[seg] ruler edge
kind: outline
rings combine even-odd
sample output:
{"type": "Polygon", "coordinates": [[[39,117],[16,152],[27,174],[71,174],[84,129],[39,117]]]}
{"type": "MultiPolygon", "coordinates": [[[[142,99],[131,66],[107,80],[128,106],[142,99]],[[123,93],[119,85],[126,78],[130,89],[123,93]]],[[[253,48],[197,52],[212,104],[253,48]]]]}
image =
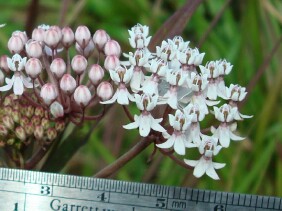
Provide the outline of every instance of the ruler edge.
{"type": "Polygon", "coordinates": [[[234,206],[239,206],[256,208],[282,210],[282,198],[277,196],[257,195],[245,193],[230,192],[214,190],[210,190],[187,187],[174,186],[158,184],[126,181],[120,180],[101,178],[82,176],[73,175],[58,173],[48,172],[44,172],[33,170],[28,170],[0,167],[0,181],[2,180],[19,182],[23,182],[33,184],[56,186],[61,187],[72,188],[76,188],[88,190],[99,191],[111,192],[111,184],[119,184],[121,187],[120,191],[115,191],[116,193],[131,194],[142,196],[148,196],[171,199],[173,200],[190,201],[198,203],[199,202],[211,204],[220,204],[234,206]],[[28,181],[28,176],[36,174],[36,177],[48,178],[46,181],[36,181],[34,182],[28,181]],[[64,185],[57,184],[53,184],[55,178],[64,178],[64,183],[66,179],[70,181],[68,186],[64,185]],[[232,203],[228,203],[228,196],[230,195],[239,197],[237,205],[233,203],[233,198],[232,203]],[[135,187],[142,187],[139,185],[145,186],[144,194],[134,193],[135,187]],[[93,184],[91,189],[86,187],[82,187],[82,181],[89,181],[93,184]],[[165,189],[168,193],[165,197],[162,192],[162,194],[158,196],[158,189],[165,189]],[[251,206],[253,196],[257,197],[256,198],[256,206],[251,206]],[[247,197],[251,198],[249,206],[245,206],[245,202],[247,197]],[[267,198],[267,207],[262,207],[264,198],[267,198]],[[205,202],[205,193],[209,193],[209,200],[205,202]],[[240,196],[244,196],[244,204],[240,204],[240,196]],[[181,199],[181,192],[183,189],[185,192],[185,197],[181,199]],[[273,206],[269,208],[269,201],[273,198],[273,206]],[[71,179],[75,179],[75,186],[71,186],[71,179]],[[14,180],[14,175],[18,172],[19,178],[14,180]],[[214,194],[214,202],[210,201],[210,196],[214,194]],[[222,200],[222,198],[225,194],[227,198],[225,203],[222,200]],[[149,187],[150,194],[146,194],[146,187],[149,187]],[[98,189],[94,189],[94,185],[95,181],[98,185],[98,189]],[[106,187],[108,183],[109,189],[104,188],[100,190],[100,186],[106,187]],[[258,199],[261,199],[261,206],[257,206],[258,204],[258,199]],[[126,193],[122,188],[124,185],[127,187],[126,193]],[[218,193],[220,196],[220,201],[216,201],[218,193]],[[199,195],[203,192],[202,200],[199,199],[199,195]],[[128,191],[128,187],[133,187],[131,192],[128,191]],[[80,186],[77,186],[77,182],[78,178],[80,182],[80,186]],[[279,204],[277,209],[275,205],[278,200],[279,204]],[[8,178],[2,178],[5,174],[8,178]],[[155,194],[152,194],[152,191],[155,191],[155,194]],[[170,194],[173,190],[173,196],[170,194]],[[190,199],[186,198],[190,195],[190,199]],[[196,198],[194,197],[196,191],[196,198]],[[51,178],[51,181],[48,180],[51,178]]]}

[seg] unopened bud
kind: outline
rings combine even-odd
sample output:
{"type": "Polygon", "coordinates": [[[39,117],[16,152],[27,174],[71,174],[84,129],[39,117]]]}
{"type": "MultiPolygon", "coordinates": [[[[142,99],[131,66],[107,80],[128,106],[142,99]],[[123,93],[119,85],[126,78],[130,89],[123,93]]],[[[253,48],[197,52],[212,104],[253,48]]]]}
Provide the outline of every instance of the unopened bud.
{"type": "Polygon", "coordinates": [[[74,34],[71,28],[69,27],[64,27],[62,30],[62,43],[65,48],[69,48],[72,44],[73,43],[75,38],[74,39],[74,34]]]}
{"type": "Polygon", "coordinates": [[[42,118],[44,115],[44,108],[42,107],[37,106],[35,109],[34,113],[37,117],[38,116],[42,118]]]}
{"type": "Polygon", "coordinates": [[[33,40],[29,40],[26,44],[25,46],[26,52],[27,53],[29,57],[40,58],[42,54],[43,50],[42,52],[42,46],[39,41],[33,40]]]}
{"type": "Polygon", "coordinates": [[[41,140],[43,138],[44,134],[44,130],[42,126],[40,125],[38,125],[34,127],[34,136],[37,140],[41,140]]]}
{"type": "Polygon", "coordinates": [[[12,34],[12,36],[19,36],[24,44],[27,42],[28,38],[26,34],[26,32],[18,31],[14,31],[12,34]]]}
{"type": "Polygon", "coordinates": [[[46,130],[47,137],[49,141],[53,141],[57,136],[57,132],[55,128],[48,128],[47,132],[46,130]]]}
{"type": "Polygon", "coordinates": [[[60,121],[56,121],[55,126],[56,131],[58,132],[62,132],[65,128],[65,122],[62,120],[58,120],[60,121]]]}
{"type": "Polygon", "coordinates": [[[37,41],[42,42],[44,41],[44,38],[45,30],[41,28],[35,28],[32,33],[32,39],[37,41]]]}
{"type": "Polygon", "coordinates": [[[24,127],[26,134],[29,136],[34,133],[34,127],[32,123],[33,122],[28,122],[30,123],[27,123],[24,127]]]}
{"type": "Polygon", "coordinates": [[[69,95],[73,93],[77,85],[76,80],[69,74],[64,74],[62,78],[61,77],[60,86],[61,90],[65,93],[69,95]]]}
{"type": "Polygon", "coordinates": [[[15,143],[15,139],[13,138],[11,138],[7,140],[7,144],[9,145],[13,145],[15,143]]]}
{"type": "Polygon", "coordinates": [[[113,88],[111,83],[104,81],[102,82],[101,82],[97,88],[97,94],[101,100],[101,101],[105,101],[111,99],[113,95],[113,88]]]}
{"type": "Polygon", "coordinates": [[[94,85],[98,85],[98,83],[102,80],[104,76],[104,72],[103,68],[99,65],[97,64],[93,64],[90,69],[88,73],[89,78],[92,84],[94,85]]]}
{"type": "Polygon", "coordinates": [[[15,130],[15,134],[17,137],[18,138],[22,141],[25,141],[26,139],[26,135],[25,131],[22,126],[18,126],[15,130]]]}
{"type": "Polygon", "coordinates": [[[6,106],[13,106],[14,102],[13,97],[12,96],[9,96],[5,97],[5,99],[3,105],[6,106]]]}
{"type": "Polygon", "coordinates": [[[3,125],[1,123],[0,128],[0,135],[1,137],[5,137],[8,133],[8,132],[7,128],[3,125]]]}
{"type": "Polygon", "coordinates": [[[2,121],[5,127],[11,130],[13,130],[14,126],[14,122],[12,118],[9,116],[5,115],[4,117],[3,115],[2,121]]]}
{"type": "Polygon", "coordinates": [[[29,120],[26,116],[22,116],[20,120],[20,124],[23,128],[24,127],[29,123],[29,120]]]}
{"type": "Polygon", "coordinates": [[[41,117],[39,116],[34,115],[31,120],[31,121],[34,126],[41,125],[41,117]]]}
{"type": "Polygon", "coordinates": [[[94,43],[92,39],[90,39],[90,40],[85,48],[81,48],[79,44],[77,42],[75,46],[75,47],[78,53],[82,55],[87,58],[89,58],[93,52],[95,47],[94,43]]]}
{"type": "Polygon", "coordinates": [[[86,26],[78,26],[75,32],[75,38],[76,42],[80,45],[81,48],[85,48],[90,40],[91,38],[91,34],[89,30],[86,26]]]}
{"type": "Polygon", "coordinates": [[[56,99],[58,95],[56,87],[51,83],[46,83],[41,89],[40,95],[43,100],[45,103],[45,104],[49,105],[56,99]]]}
{"type": "Polygon", "coordinates": [[[87,66],[87,62],[86,58],[80,55],[77,55],[73,57],[71,64],[71,66],[75,73],[79,75],[83,73],[86,70],[87,66]]]}
{"type": "Polygon", "coordinates": [[[32,115],[33,117],[34,111],[34,107],[30,105],[29,104],[26,108],[26,112],[25,114],[29,119],[32,115]]]}
{"type": "Polygon", "coordinates": [[[11,72],[10,71],[9,67],[8,66],[7,58],[9,58],[5,55],[2,55],[0,58],[0,69],[5,71],[7,73],[11,72]]]}
{"type": "Polygon", "coordinates": [[[99,29],[101,30],[98,30],[94,33],[93,38],[94,43],[100,51],[102,50],[107,42],[110,38],[108,34],[107,34],[105,30],[99,29]]]}
{"type": "Polygon", "coordinates": [[[76,103],[82,107],[83,107],[87,106],[91,99],[91,94],[88,88],[84,85],[81,85],[77,87],[74,93],[74,99],[76,103]]]}
{"type": "Polygon", "coordinates": [[[105,45],[104,48],[104,52],[106,56],[108,56],[113,55],[119,57],[121,53],[121,49],[119,43],[117,41],[113,40],[108,40],[105,45]]]}
{"type": "Polygon", "coordinates": [[[52,103],[50,107],[50,111],[51,113],[54,117],[55,118],[59,118],[64,116],[64,111],[63,106],[58,102],[56,101],[52,103]]]}
{"type": "Polygon", "coordinates": [[[66,64],[62,58],[57,58],[53,60],[50,66],[50,68],[53,73],[57,78],[61,78],[66,71],[66,64]]]}
{"type": "Polygon", "coordinates": [[[21,118],[21,115],[19,110],[15,109],[14,108],[11,114],[12,118],[14,122],[19,123],[21,118]]]}
{"type": "Polygon", "coordinates": [[[39,59],[35,58],[31,58],[26,62],[25,67],[26,72],[32,79],[36,79],[41,72],[42,70],[42,65],[39,59]]]}
{"type": "Polygon", "coordinates": [[[50,124],[50,121],[46,118],[42,118],[41,122],[41,126],[45,129],[49,128],[50,124]]]}
{"type": "Polygon", "coordinates": [[[12,107],[8,106],[4,106],[3,110],[6,115],[11,115],[12,113],[12,109],[13,111],[12,107]]]}
{"type": "Polygon", "coordinates": [[[107,56],[104,62],[104,65],[105,69],[109,70],[111,69],[113,70],[120,65],[120,61],[118,57],[113,55],[111,56],[107,56]]]}
{"type": "Polygon", "coordinates": [[[61,37],[61,36],[57,30],[56,28],[52,28],[50,27],[46,32],[45,30],[44,36],[44,40],[45,44],[51,48],[51,49],[55,49],[58,45],[60,41],[61,37]]]}
{"type": "Polygon", "coordinates": [[[8,47],[9,51],[13,54],[19,53],[23,50],[24,46],[24,44],[20,36],[16,35],[12,35],[8,42],[8,47]]]}

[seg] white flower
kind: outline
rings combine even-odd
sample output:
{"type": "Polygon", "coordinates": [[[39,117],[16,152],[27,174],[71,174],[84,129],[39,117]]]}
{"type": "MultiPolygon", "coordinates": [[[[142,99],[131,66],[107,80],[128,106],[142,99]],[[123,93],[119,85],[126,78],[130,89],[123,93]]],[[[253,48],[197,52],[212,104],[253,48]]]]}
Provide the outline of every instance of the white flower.
{"type": "Polygon", "coordinates": [[[174,59],[175,57],[176,59],[177,50],[177,46],[175,44],[166,42],[167,41],[162,41],[161,46],[162,47],[156,46],[156,51],[157,57],[158,57],[165,61],[170,61],[174,59]]]}
{"type": "Polygon", "coordinates": [[[185,42],[181,36],[176,36],[172,39],[174,40],[170,40],[169,38],[168,42],[171,43],[172,43],[176,46],[177,46],[178,51],[182,51],[188,48],[190,42],[189,41],[185,42]]]}
{"type": "Polygon", "coordinates": [[[228,75],[231,71],[233,67],[233,65],[232,65],[224,59],[225,60],[219,60],[218,63],[218,67],[219,75],[228,75]]]}
{"type": "Polygon", "coordinates": [[[129,104],[129,100],[131,101],[135,101],[134,97],[129,93],[126,87],[123,83],[120,83],[115,93],[110,100],[104,101],[99,103],[104,104],[111,104],[117,101],[117,103],[123,105],[127,105],[129,104]]]}
{"type": "Polygon", "coordinates": [[[216,129],[213,127],[211,127],[211,132],[212,132],[214,136],[218,138],[221,145],[225,148],[229,147],[230,143],[230,140],[239,141],[244,140],[242,139],[246,139],[245,138],[238,136],[233,133],[234,129],[233,126],[231,126],[225,123],[221,123],[217,129],[216,129]]]}
{"type": "Polygon", "coordinates": [[[234,120],[234,116],[236,113],[238,109],[237,107],[231,107],[230,105],[226,104],[222,105],[220,108],[213,106],[214,110],[215,118],[222,122],[223,122],[227,123],[232,121],[234,120]]]}
{"type": "Polygon", "coordinates": [[[16,72],[12,77],[11,79],[7,78],[5,78],[5,81],[7,85],[0,87],[0,91],[6,91],[10,90],[13,86],[13,91],[15,95],[22,95],[24,91],[24,87],[29,88],[33,88],[33,84],[30,82],[30,78],[27,77],[20,73],[16,72]]]}
{"type": "Polygon", "coordinates": [[[195,167],[193,173],[194,176],[198,178],[202,176],[206,173],[207,175],[213,179],[218,180],[219,178],[215,170],[215,169],[219,169],[224,167],[226,165],[222,163],[212,162],[212,157],[218,154],[222,147],[219,145],[217,145],[217,139],[213,137],[208,136],[204,136],[203,135],[201,144],[198,146],[200,154],[202,154],[201,158],[198,160],[192,160],[184,159],[184,162],[190,166],[191,166],[195,167]]]}
{"type": "Polygon", "coordinates": [[[238,85],[231,84],[229,88],[226,87],[226,99],[228,99],[236,102],[244,100],[244,98],[245,98],[247,94],[246,89],[245,87],[242,87],[238,85]]]}
{"type": "Polygon", "coordinates": [[[1,87],[0,86],[0,91],[7,91],[11,89],[13,86],[13,91],[15,95],[22,95],[24,91],[24,87],[28,88],[32,88],[34,86],[33,85],[30,78],[25,76],[22,72],[23,68],[24,69],[26,62],[26,57],[22,58],[19,54],[15,54],[12,58],[13,59],[7,58],[8,68],[14,72],[15,72],[11,79],[7,78],[5,78],[6,85],[1,87]]]}
{"type": "Polygon", "coordinates": [[[169,114],[169,120],[170,124],[174,129],[174,131],[172,135],[166,133],[162,135],[166,138],[167,138],[167,141],[161,144],[157,144],[156,146],[160,148],[165,148],[165,149],[169,148],[173,146],[176,153],[180,155],[185,155],[185,147],[189,145],[188,144],[187,139],[184,132],[186,131],[189,126],[191,122],[191,115],[187,116],[179,110],[177,110],[174,115],[169,114]]]}
{"type": "Polygon", "coordinates": [[[158,119],[154,119],[151,114],[150,111],[156,106],[157,98],[159,96],[152,96],[148,94],[143,94],[141,95],[135,94],[135,98],[137,107],[142,111],[140,116],[136,115],[134,117],[134,122],[128,124],[123,126],[126,129],[132,129],[139,128],[139,134],[143,137],[144,137],[148,136],[151,130],[152,129],[156,131],[163,132],[167,131],[159,124],[162,120],[162,118],[158,119]]]}
{"type": "Polygon", "coordinates": [[[147,26],[142,26],[141,24],[137,24],[129,30],[128,31],[130,36],[129,41],[130,44],[132,48],[142,49],[143,48],[147,48],[147,47],[149,44],[151,37],[147,37],[149,33],[149,27],[147,26]]]}
{"type": "Polygon", "coordinates": [[[199,66],[202,62],[203,58],[205,54],[206,53],[199,53],[199,50],[197,48],[191,49],[193,48],[186,48],[185,50],[177,53],[177,58],[181,63],[182,64],[197,66],[199,66]]]}
{"type": "Polygon", "coordinates": [[[151,64],[149,69],[148,67],[148,72],[154,73],[161,77],[165,77],[166,75],[167,70],[168,72],[168,63],[162,59],[157,59],[159,60],[154,59],[152,61],[151,59],[151,64]]]}
{"type": "Polygon", "coordinates": [[[159,80],[160,80],[158,75],[157,74],[153,74],[150,76],[145,78],[144,83],[143,81],[142,91],[145,93],[152,94],[150,95],[156,94],[154,95],[159,95],[158,87],[159,83],[158,84],[159,80]]]}
{"type": "Polygon", "coordinates": [[[24,69],[27,59],[26,57],[22,58],[19,54],[15,54],[12,58],[11,60],[11,58],[7,58],[7,61],[9,69],[15,72],[16,71],[22,71],[24,69]]]}

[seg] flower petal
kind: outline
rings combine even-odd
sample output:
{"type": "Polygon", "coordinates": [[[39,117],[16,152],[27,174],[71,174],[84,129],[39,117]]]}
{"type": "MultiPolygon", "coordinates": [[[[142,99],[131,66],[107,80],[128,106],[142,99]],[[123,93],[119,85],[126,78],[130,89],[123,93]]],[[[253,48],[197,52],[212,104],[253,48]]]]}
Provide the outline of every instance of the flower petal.
{"type": "Polygon", "coordinates": [[[206,174],[210,177],[215,180],[219,180],[219,178],[212,164],[212,162],[208,167],[206,171],[206,174]]]}
{"type": "Polygon", "coordinates": [[[156,144],[156,146],[163,149],[167,149],[172,147],[174,145],[175,141],[175,137],[173,136],[172,136],[168,139],[167,140],[167,141],[161,144],[156,144]]]}
{"type": "Polygon", "coordinates": [[[209,160],[210,161],[206,161],[203,157],[204,156],[202,156],[199,161],[198,163],[195,167],[193,173],[194,176],[198,178],[202,176],[203,176],[203,175],[206,171],[208,167],[210,162],[213,162],[209,160]]]}
{"type": "Polygon", "coordinates": [[[148,133],[149,135],[151,129],[150,124],[150,116],[146,115],[141,115],[140,117],[139,128],[139,132],[142,137],[144,137],[148,136],[148,133]]]}
{"type": "Polygon", "coordinates": [[[22,95],[24,90],[24,86],[20,76],[15,76],[14,78],[13,91],[15,95],[22,95]]]}
{"type": "Polygon", "coordinates": [[[180,155],[185,155],[185,146],[183,140],[182,141],[181,137],[176,137],[175,139],[174,148],[175,152],[180,155]]]}
{"type": "Polygon", "coordinates": [[[188,165],[194,167],[198,164],[199,160],[192,160],[184,159],[184,162],[188,165]]]}

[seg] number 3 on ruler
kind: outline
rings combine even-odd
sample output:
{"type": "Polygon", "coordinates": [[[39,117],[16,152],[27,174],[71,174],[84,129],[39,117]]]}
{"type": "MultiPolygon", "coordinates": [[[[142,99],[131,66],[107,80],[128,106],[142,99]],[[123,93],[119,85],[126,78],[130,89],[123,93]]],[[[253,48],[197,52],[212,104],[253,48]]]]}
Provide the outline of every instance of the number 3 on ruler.
{"type": "Polygon", "coordinates": [[[18,211],[18,203],[15,203],[15,209],[12,211],[18,211]]]}
{"type": "Polygon", "coordinates": [[[41,194],[44,195],[50,195],[51,191],[51,190],[50,186],[41,186],[41,194]]]}

